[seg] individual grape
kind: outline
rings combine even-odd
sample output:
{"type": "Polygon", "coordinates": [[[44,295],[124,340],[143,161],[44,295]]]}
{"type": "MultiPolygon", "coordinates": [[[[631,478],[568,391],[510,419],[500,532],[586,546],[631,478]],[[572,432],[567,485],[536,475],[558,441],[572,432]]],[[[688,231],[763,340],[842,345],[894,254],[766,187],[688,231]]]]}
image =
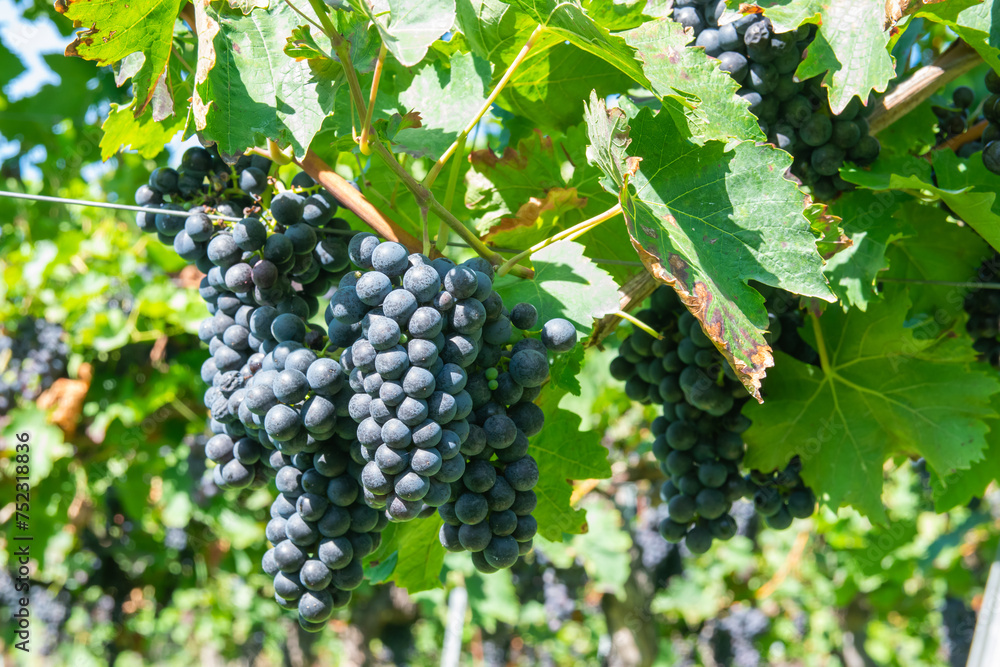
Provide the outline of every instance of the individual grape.
{"type": "Polygon", "coordinates": [[[557,318],[548,321],[543,325],[541,333],[541,339],[546,348],[556,353],[566,352],[573,348],[576,344],[577,340],[577,332],[575,326],[567,320],[561,318],[557,318]]]}

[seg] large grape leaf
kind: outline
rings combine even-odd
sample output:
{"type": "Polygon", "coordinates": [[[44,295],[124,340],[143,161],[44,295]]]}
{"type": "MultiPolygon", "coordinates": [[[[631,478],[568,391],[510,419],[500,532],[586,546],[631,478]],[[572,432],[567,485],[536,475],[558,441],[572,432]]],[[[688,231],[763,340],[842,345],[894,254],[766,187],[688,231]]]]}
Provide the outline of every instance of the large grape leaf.
{"type": "Polygon", "coordinates": [[[429,46],[452,28],[456,15],[456,0],[364,0],[369,5],[368,16],[375,24],[388,50],[404,66],[411,67],[421,62],[426,54],[429,46]]]}
{"type": "Polygon", "coordinates": [[[497,280],[495,284],[496,291],[503,297],[505,303],[513,304],[527,302],[535,306],[539,313],[539,320],[543,322],[556,317],[562,317],[572,322],[580,332],[590,332],[594,319],[619,310],[619,298],[616,284],[610,276],[583,254],[583,245],[569,241],[559,241],[539,250],[530,257],[535,273],[534,280],[523,280],[507,275],[497,280]]]}
{"type": "MultiPolygon", "coordinates": [[[[816,23],[820,28],[796,74],[801,80],[822,75],[824,84],[829,90],[829,102],[834,113],[840,113],[855,95],[865,103],[871,91],[884,92],[895,74],[893,61],[886,48],[890,34],[883,29],[884,7],[882,0],[757,0],[757,4],[780,32],[793,30],[804,22],[816,23]]],[[[741,3],[729,2],[731,7],[741,3]]]]}
{"type": "Polygon", "coordinates": [[[922,204],[912,199],[897,209],[896,217],[905,223],[909,230],[909,236],[890,242],[886,255],[890,267],[879,278],[907,281],[922,281],[917,284],[885,281],[883,287],[887,299],[894,299],[898,292],[908,291],[912,302],[910,319],[922,318],[929,328],[949,327],[965,316],[963,302],[968,289],[947,283],[976,281],[978,268],[984,261],[992,258],[994,252],[982,238],[967,226],[960,226],[948,221],[946,212],[937,206],[922,204]]]}
{"type": "Polygon", "coordinates": [[[988,426],[983,420],[997,417],[989,401],[1000,389],[996,374],[974,363],[975,355],[968,338],[955,338],[950,330],[922,339],[904,325],[911,303],[904,293],[895,298],[871,303],[867,312],[828,309],[814,324],[815,345],[823,360],[823,368],[808,365],[781,353],[766,386],[767,401],[761,405],[747,403],[743,413],[754,422],[744,437],[748,445],[746,466],[764,470],[779,468],[797,454],[803,462],[802,478],[832,507],[849,505],[876,521],[885,519],[881,498],[884,462],[893,455],[922,456],[937,474],[965,469],[982,458],[988,426]]]}
{"type": "Polygon", "coordinates": [[[107,160],[120,149],[129,147],[148,159],[156,157],[178,132],[183,131],[188,123],[190,106],[188,100],[191,96],[192,77],[181,77],[179,62],[175,57],[168,66],[169,75],[160,79],[151,105],[141,115],[134,112],[137,103],[134,99],[125,105],[111,103],[109,115],[102,126],[103,134],[100,143],[102,160],[107,160]]]}
{"type": "Polygon", "coordinates": [[[607,459],[608,451],[601,443],[601,434],[597,431],[580,431],[581,418],[573,412],[559,408],[559,403],[565,392],[547,386],[537,402],[545,413],[545,428],[530,442],[529,453],[538,463],[539,481],[534,490],[539,502],[533,514],[538,523],[540,535],[549,540],[561,542],[564,534],[578,534],[587,531],[585,512],[571,506],[570,501],[573,489],[571,480],[610,478],[611,468],[607,459]]]}
{"type": "Polygon", "coordinates": [[[465,36],[472,53],[486,60],[494,61],[500,53],[509,48],[514,43],[517,33],[515,12],[511,10],[508,4],[499,0],[456,0],[456,20],[458,28],[465,36]]]}
{"type": "Polygon", "coordinates": [[[844,179],[873,190],[915,190],[938,197],[995,248],[1000,249],[1000,202],[996,196],[1000,188],[1000,177],[986,170],[980,159],[962,160],[949,150],[932,151],[932,164],[920,158],[906,156],[892,157],[876,162],[868,171],[850,167],[842,168],[841,174],[844,179]],[[934,186],[932,174],[936,174],[938,184],[934,186]]]}
{"type": "Polygon", "coordinates": [[[604,188],[619,194],[631,237],[641,259],[655,277],[673,287],[758,400],[760,381],[774,361],[761,332],[768,324],[762,296],[747,284],[750,279],[803,295],[835,300],[822,275],[822,264],[808,220],[803,216],[803,197],[794,184],[782,176],[792,161],[787,153],[746,141],[728,152],[720,141],[696,145],[686,130],[669,115],[644,109],[630,120],[621,109],[606,109],[604,102],[593,96],[587,113],[591,142],[588,157],[605,172],[604,188]]]}
{"type": "Polygon", "coordinates": [[[841,218],[845,233],[852,243],[849,247],[827,259],[824,272],[843,307],[855,307],[865,311],[870,300],[876,298],[875,285],[878,273],[887,267],[886,250],[889,242],[905,233],[905,223],[895,217],[901,201],[908,198],[899,193],[876,193],[866,190],[856,190],[841,195],[829,208],[831,214],[841,218]]]}
{"type": "MultiPolygon", "coordinates": [[[[940,513],[946,512],[954,508],[966,505],[974,498],[983,498],[988,486],[1000,476],[1000,420],[986,420],[991,430],[987,435],[987,446],[983,460],[966,469],[956,469],[945,473],[942,477],[932,472],[931,479],[935,510],[940,513]]],[[[1000,413],[1000,396],[995,396],[992,405],[994,412],[1000,413]]]]}
{"type": "Polygon", "coordinates": [[[195,7],[199,28],[199,60],[192,104],[196,128],[217,142],[222,153],[231,156],[272,139],[282,146],[291,146],[296,156],[302,157],[325,118],[333,109],[335,91],[342,74],[341,65],[325,59],[295,60],[284,53],[288,38],[303,19],[283,2],[274,3],[272,9],[254,11],[248,15],[199,0],[195,7]]]}
{"type": "MultiPolygon", "coordinates": [[[[383,534],[383,543],[374,557],[381,563],[389,564],[393,559],[391,555],[395,554],[395,566],[391,575],[382,580],[393,581],[396,585],[412,593],[441,587],[441,572],[444,561],[445,550],[440,544],[439,533],[443,521],[436,513],[429,517],[411,522],[391,524],[383,534]]],[[[385,573],[376,570],[380,575],[385,573]]]]}
{"type": "Polygon", "coordinates": [[[749,103],[735,94],[740,85],[731,77],[719,69],[717,60],[707,57],[702,49],[687,47],[692,38],[679,24],[664,18],[648,22],[621,34],[628,44],[636,49],[636,56],[641,60],[644,73],[648,77],[650,90],[662,100],[667,97],[681,97],[689,102],[685,110],[692,135],[700,138],[727,141],[731,138],[764,141],[764,136],[755,117],[749,111],[749,103]]]}
{"type": "Polygon", "coordinates": [[[1000,71],[1000,4],[994,1],[972,0],[951,0],[942,3],[925,5],[914,16],[925,17],[933,21],[945,24],[959,35],[964,41],[974,48],[987,63],[995,70],[1000,71]]]}
{"type": "Polygon", "coordinates": [[[561,40],[546,40],[545,44],[532,49],[507,83],[499,100],[500,105],[514,113],[532,121],[534,127],[546,132],[577,124],[582,120],[583,108],[582,102],[593,89],[603,96],[628,90],[632,85],[630,79],[612,64],[593,54],[561,40]]]}
{"type": "Polygon", "coordinates": [[[145,2],[115,2],[111,0],[64,0],[56,5],[58,10],[79,25],[85,26],[65,50],[65,56],[78,56],[105,66],[115,63],[134,53],[140,53],[145,57],[142,65],[131,78],[136,102],[133,112],[140,116],[151,100],[157,83],[165,72],[170,55],[175,21],[186,0],[149,0],[145,2]]]}
{"type": "Polygon", "coordinates": [[[542,47],[566,40],[578,47],[608,62],[637,82],[644,84],[647,80],[633,50],[621,36],[612,35],[606,27],[597,24],[584,10],[578,2],[554,0],[515,0],[511,5],[518,7],[537,24],[544,27],[542,47]]]}
{"type": "Polygon", "coordinates": [[[403,129],[395,134],[392,141],[416,157],[429,156],[436,161],[454,141],[465,126],[476,114],[485,101],[490,87],[491,73],[489,63],[471,54],[456,53],[451,56],[450,65],[447,69],[438,63],[426,63],[415,75],[409,86],[399,94],[399,102],[409,110],[419,112],[421,121],[420,128],[403,129]]]}

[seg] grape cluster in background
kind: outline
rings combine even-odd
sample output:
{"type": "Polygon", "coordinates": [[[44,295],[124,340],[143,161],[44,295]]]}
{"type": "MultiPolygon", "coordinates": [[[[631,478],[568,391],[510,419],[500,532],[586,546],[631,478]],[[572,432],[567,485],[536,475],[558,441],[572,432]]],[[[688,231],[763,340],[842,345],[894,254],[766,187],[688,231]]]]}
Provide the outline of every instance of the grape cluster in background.
{"type": "Polygon", "coordinates": [[[853,189],[853,185],[839,177],[839,170],[846,160],[862,166],[871,164],[879,156],[880,144],[870,133],[861,102],[856,96],[840,114],[832,114],[821,75],[801,82],[794,75],[806,49],[815,37],[815,26],[804,24],[794,31],[777,33],[768,19],[758,13],[736,17],[727,13],[725,0],[677,0],[672,11],[673,19],[692,31],[694,42],[689,46],[702,47],[708,56],[718,59],[720,68],[742,85],[737,94],[747,101],[769,142],[793,156],[792,174],[820,200],[832,200],[838,192],[853,189]]]}
{"type": "Polygon", "coordinates": [[[16,404],[18,397],[32,402],[58,379],[66,375],[69,346],[62,326],[39,318],[26,317],[11,323],[5,323],[0,330],[0,416],[7,414],[16,404]]]}
{"type": "Polygon", "coordinates": [[[549,353],[567,352],[577,344],[577,329],[564,318],[539,323],[536,308],[523,302],[508,310],[493,288],[494,266],[479,257],[457,264],[443,257],[434,260],[371,234],[353,232],[344,220],[334,217],[339,203],[303,172],[287,186],[273,175],[269,159],[244,156],[230,169],[213,149],[194,147],[184,153],[180,170],[159,167],[136,193],[136,203],[164,211],[138,213],[136,222],[206,274],[198,289],[211,315],[200,324],[199,335],[211,354],[201,368],[212,436],[204,447],[219,489],[259,488],[273,478],[278,494],[272,504],[263,569],[274,581],[276,603],[298,613],[302,628],[320,631],[335,609],[346,605],[364,578],[362,559],[377,549],[388,521],[405,522],[439,512],[444,520],[439,540],[449,551],[469,551],[475,568],[486,573],[509,567],[530,550],[538,526],[532,515],[539,469],[529,452],[529,438],[542,430],[545,415],[534,402],[549,375],[549,353]],[[320,313],[321,298],[330,300],[324,311],[326,329],[309,321],[320,313]]]}
{"type": "Polygon", "coordinates": [[[984,165],[987,169],[996,174],[1000,174],[1000,74],[992,70],[987,73],[985,81],[987,89],[991,94],[983,103],[983,114],[988,123],[979,141],[983,152],[982,157],[984,165]]]}
{"type": "MultiPolygon", "coordinates": [[[[740,468],[746,450],[741,435],[752,423],[740,413],[748,393],[694,316],[683,307],[670,287],[659,287],[652,295],[649,307],[635,316],[661,337],[637,327],[623,341],[609,369],[613,377],[625,382],[625,393],[634,401],[662,406],[662,413],[652,422],[652,450],[667,480],[661,485],[660,496],[669,509],[657,528],[663,538],[671,542],[683,541],[692,553],[705,553],[715,540],[729,540],[737,533],[737,524],[729,510],[742,498],[752,498],[756,511],[772,529],[788,528],[794,518],[807,518],[813,513],[817,499],[799,476],[801,465],[796,457],[783,470],[767,472],[753,470],[746,473],[740,468]]],[[[777,325],[772,328],[772,340],[779,334],[777,325]]]]}

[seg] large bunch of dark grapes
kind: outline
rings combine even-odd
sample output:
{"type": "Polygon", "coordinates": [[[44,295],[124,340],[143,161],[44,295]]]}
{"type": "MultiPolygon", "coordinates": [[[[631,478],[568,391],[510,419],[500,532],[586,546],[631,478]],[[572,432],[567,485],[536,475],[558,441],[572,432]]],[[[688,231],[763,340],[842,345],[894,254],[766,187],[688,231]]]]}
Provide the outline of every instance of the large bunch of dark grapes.
{"type": "Polygon", "coordinates": [[[770,142],[793,155],[792,173],[821,200],[831,200],[839,191],[853,189],[850,184],[839,177],[839,169],[846,159],[861,166],[873,163],[880,151],[880,143],[870,135],[867,121],[860,115],[862,103],[855,97],[840,114],[832,115],[821,75],[801,82],[794,75],[804,51],[815,37],[815,26],[804,25],[792,32],[776,33],[769,19],[759,14],[748,14],[729,21],[724,0],[677,0],[672,15],[675,20],[693,31],[694,46],[703,48],[708,56],[719,59],[720,67],[742,85],[738,94],[749,102],[750,108],[770,142]]]}
{"type": "Polygon", "coordinates": [[[0,416],[7,414],[14,407],[18,396],[32,402],[58,379],[65,375],[69,348],[64,331],[60,325],[31,317],[27,317],[0,327],[0,416]]]}
{"type": "Polygon", "coordinates": [[[448,550],[470,550],[477,569],[488,572],[509,566],[530,549],[537,527],[532,515],[539,467],[528,453],[528,438],[539,432],[545,419],[534,401],[549,374],[548,352],[565,352],[576,345],[576,328],[564,319],[552,319],[536,330],[537,314],[532,306],[520,303],[509,312],[493,288],[494,268],[480,257],[459,264],[408,252],[401,244],[351,232],[346,222],[333,216],[339,204],[303,173],[286,185],[269,176],[270,163],[262,158],[241,158],[232,170],[211,151],[195,147],[184,154],[181,172],[159,168],[136,194],[137,203],[165,211],[139,214],[137,222],[207,274],[199,288],[211,314],[198,331],[212,355],[201,368],[212,436],[205,445],[216,485],[227,490],[274,482],[278,492],[265,533],[271,546],[262,566],[274,579],[276,602],[297,612],[303,629],[317,631],[363,580],[362,559],[377,548],[387,522],[411,520],[440,510],[446,521],[440,540],[448,550]],[[320,312],[319,296],[332,299],[325,310],[326,330],[308,321],[320,312]],[[235,222],[215,223],[213,213],[240,219],[235,222]]]}
{"type": "Polygon", "coordinates": [[[736,534],[737,524],[728,511],[739,498],[753,498],[757,510],[773,528],[786,528],[794,517],[803,519],[813,513],[815,500],[798,476],[798,460],[794,460],[785,470],[766,475],[754,470],[746,475],[741,466],[745,450],[741,435],[751,424],[740,412],[748,394],[698,322],[680,303],[672,289],[663,286],[654,292],[650,306],[635,316],[661,335],[660,339],[637,327],[623,342],[610,370],[614,378],[625,381],[625,393],[635,401],[662,405],[662,414],[652,423],[653,451],[667,479],[661,487],[660,497],[668,504],[669,516],[660,521],[659,530],[664,539],[675,542],[684,539],[689,550],[697,554],[707,551],[714,539],[728,540],[736,534]]]}
{"type": "Polygon", "coordinates": [[[370,507],[384,508],[386,517],[394,521],[410,521],[438,509],[446,523],[441,531],[441,543],[451,551],[470,550],[477,569],[491,571],[509,566],[530,549],[537,527],[531,515],[539,467],[528,453],[529,437],[540,431],[545,418],[533,402],[549,375],[548,351],[563,352],[576,345],[576,330],[567,320],[553,319],[540,328],[540,339],[514,333],[536,327],[538,313],[528,304],[519,304],[509,312],[493,288],[494,269],[487,261],[477,257],[458,265],[443,257],[432,261],[420,254],[408,254],[404,247],[363,232],[352,239],[348,256],[360,270],[343,278],[326,312],[331,342],[345,348],[339,359],[353,391],[347,411],[358,424],[352,456],[360,466],[364,500],[370,507]]]}
{"type": "Polygon", "coordinates": [[[983,114],[988,124],[981,137],[980,141],[983,153],[982,157],[985,167],[993,173],[1000,174],[1000,74],[991,70],[986,75],[985,83],[988,90],[991,94],[985,101],[983,105],[983,114]]]}

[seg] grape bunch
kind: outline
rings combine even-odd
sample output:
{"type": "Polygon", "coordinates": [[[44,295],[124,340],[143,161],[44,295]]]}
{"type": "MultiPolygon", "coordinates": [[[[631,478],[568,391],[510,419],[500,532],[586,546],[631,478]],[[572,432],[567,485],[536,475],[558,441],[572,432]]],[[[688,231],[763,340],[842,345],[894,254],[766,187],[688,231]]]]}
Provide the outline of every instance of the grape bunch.
{"type": "Polygon", "coordinates": [[[533,330],[538,314],[530,304],[519,304],[509,313],[493,287],[494,267],[479,257],[457,265],[444,257],[433,260],[419,254],[408,254],[404,247],[363,232],[350,240],[349,257],[359,271],[344,276],[325,313],[332,344],[345,347],[339,359],[353,391],[347,410],[358,426],[352,456],[360,465],[364,501],[393,521],[410,521],[438,509],[446,522],[441,532],[442,545],[453,551],[469,550],[478,569],[489,572],[513,564],[521,553],[528,552],[537,527],[530,515],[536,501],[532,490],[538,478],[538,466],[528,453],[528,438],[541,430],[544,418],[533,402],[549,375],[547,351],[564,352],[576,345],[577,332],[569,321],[554,318],[541,327],[541,339],[514,335],[514,329],[533,330]]]}
{"type": "Polygon", "coordinates": [[[662,405],[662,414],[655,419],[651,428],[654,439],[652,450],[667,478],[659,492],[667,506],[669,515],[657,527],[664,538],[674,543],[683,539],[692,553],[705,553],[714,539],[727,540],[736,534],[737,524],[729,512],[735,500],[753,497],[758,510],[772,527],[785,528],[783,510],[796,517],[811,515],[815,500],[805,513],[797,495],[793,510],[785,497],[800,486],[796,461],[775,476],[753,471],[746,475],[740,467],[746,450],[741,435],[752,423],[740,413],[748,395],[693,315],[683,308],[672,289],[662,286],[652,294],[650,307],[635,316],[663,337],[658,338],[638,327],[621,344],[618,357],[611,362],[610,371],[614,378],[625,382],[625,392],[633,401],[662,405]]]}
{"type": "Polygon", "coordinates": [[[549,374],[548,353],[572,350],[578,337],[574,325],[563,319],[550,320],[536,330],[538,312],[527,303],[508,311],[493,288],[494,268],[480,257],[459,263],[409,253],[403,245],[350,230],[346,222],[333,216],[339,204],[303,173],[292,179],[290,189],[268,175],[271,165],[260,157],[241,158],[231,170],[210,150],[195,147],[184,154],[181,170],[157,169],[135,195],[138,203],[164,211],[139,213],[138,223],[207,274],[199,287],[210,314],[198,329],[211,354],[201,368],[213,436],[204,444],[215,484],[225,490],[264,485],[273,478],[277,492],[265,534],[271,545],[262,566],[274,578],[275,600],[284,608],[297,610],[302,628],[316,632],[363,580],[361,560],[380,545],[381,532],[389,521],[408,521],[440,511],[446,522],[440,540],[450,551],[471,550],[475,566],[486,573],[510,566],[530,548],[538,526],[532,516],[539,467],[528,453],[529,439],[543,428],[543,412],[533,403],[549,374]],[[325,329],[309,321],[320,312],[320,297],[328,298],[325,329]],[[239,219],[220,224],[218,215],[239,219]]]}
{"type": "MultiPolygon", "coordinates": [[[[941,144],[968,131],[970,110],[975,107],[975,94],[973,90],[965,85],[955,89],[952,94],[952,106],[935,105],[931,107],[937,121],[936,141],[941,144]]],[[[966,158],[982,149],[981,142],[971,142],[962,146],[958,153],[959,157],[966,158]]]]}
{"type": "Polygon", "coordinates": [[[0,330],[0,416],[7,414],[15,405],[18,396],[32,402],[58,379],[66,375],[69,348],[64,331],[60,325],[32,317],[25,317],[0,330]]]}
{"type": "Polygon", "coordinates": [[[795,456],[784,469],[767,473],[756,470],[751,471],[749,478],[754,487],[753,502],[757,513],[762,516],[769,527],[779,530],[787,529],[795,518],[807,518],[812,515],[816,504],[816,497],[812,490],[800,478],[801,460],[795,456]]]}
{"type": "Polygon", "coordinates": [[[794,31],[777,33],[768,19],[759,14],[747,14],[729,21],[724,0],[677,0],[672,11],[673,19],[693,31],[694,46],[703,48],[708,56],[718,59],[720,67],[742,85],[737,95],[747,100],[769,142],[793,155],[792,173],[820,200],[831,200],[840,191],[852,189],[852,185],[839,177],[839,169],[846,159],[862,166],[873,163],[880,151],[880,143],[870,135],[867,121],[860,114],[863,104],[855,97],[840,114],[832,115],[821,76],[799,82],[794,73],[805,50],[815,37],[815,26],[804,24],[794,31]]]}
{"type": "Polygon", "coordinates": [[[275,600],[283,609],[298,610],[300,627],[315,632],[323,628],[335,609],[344,606],[350,601],[352,593],[363,581],[362,559],[378,548],[388,518],[363,502],[358,476],[360,466],[352,460],[350,454],[354,425],[348,418],[341,418],[341,430],[323,441],[308,435],[301,450],[291,454],[276,448],[270,452],[268,463],[277,473],[275,480],[279,493],[271,507],[271,519],[266,528],[266,537],[272,545],[263,558],[263,570],[274,578],[275,600]]]}
{"type": "MultiPolygon", "coordinates": [[[[966,325],[967,331],[974,340],[973,347],[977,352],[980,360],[988,363],[995,368],[1000,369],[1000,291],[989,289],[972,289],[965,295],[963,306],[969,317],[966,325]]],[[[976,277],[982,282],[996,282],[1000,262],[1000,252],[981,263],[976,277]]]]}
{"type": "Polygon", "coordinates": [[[982,148],[982,157],[984,165],[988,170],[996,174],[1000,174],[1000,74],[990,69],[986,76],[985,83],[988,90],[991,94],[985,101],[983,105],[983,114],[988,124],[981,137],[980,141],[982,148]]]}

